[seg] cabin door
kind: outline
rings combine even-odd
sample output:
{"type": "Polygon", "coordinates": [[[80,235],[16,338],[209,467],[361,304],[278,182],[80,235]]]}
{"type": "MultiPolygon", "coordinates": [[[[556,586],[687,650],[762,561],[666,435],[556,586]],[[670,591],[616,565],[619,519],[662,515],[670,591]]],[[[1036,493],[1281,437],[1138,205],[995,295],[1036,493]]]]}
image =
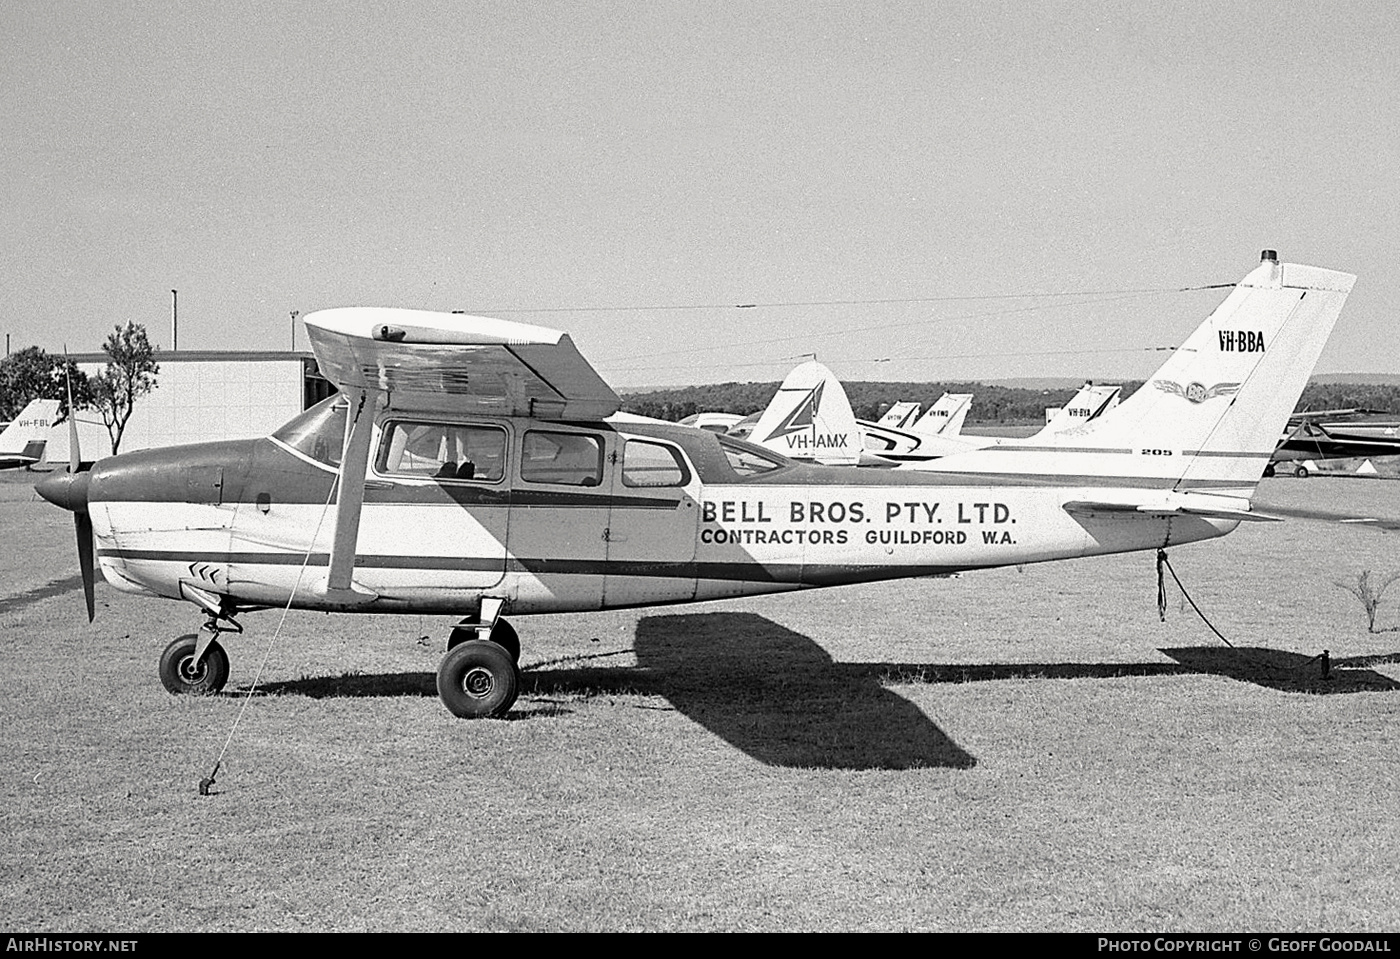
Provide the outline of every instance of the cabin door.
{"type": "Polygon", "coordinates": [[[612,607],[691,600],[696,594],[696,540],[699,523],[699,480],[680,447],[652,438],[614,434],[608,457],[611,476],[611,505],[606,536],[607,562],[602,605],[612,607]]]}

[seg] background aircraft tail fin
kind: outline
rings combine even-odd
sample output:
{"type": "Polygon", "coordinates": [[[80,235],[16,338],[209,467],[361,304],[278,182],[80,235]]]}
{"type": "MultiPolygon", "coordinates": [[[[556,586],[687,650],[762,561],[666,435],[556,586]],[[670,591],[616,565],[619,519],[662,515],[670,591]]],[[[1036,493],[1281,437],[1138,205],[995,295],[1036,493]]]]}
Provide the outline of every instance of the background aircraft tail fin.
{"type": "Polygon", "coordinates": [[[37,450],[42,453],[42,447],[56,418],[60,403],[55,399],[34,399],[20,413],[0,434],[0,453],[13,455],[28,456],[27,451],[37,450]]]}
{"type": "Polygon", "coordinates": [[[897,429],[903,429],[919,418],[920,404],[913,402],[896,402],[891,407],[877,422],[879,426],[897,429]]]}
{"type": "Polygon", "coordinates": [[[787,377],[749,435],[749,440],[791,458],[831,465],[854,465],[859,461],[862,447],[861,434],[844,389],[828,368],[812,360],[797,367],[787,377]]]}
{"type": "Polygon", "coordinates": [[[959,435],[973,398],[973,394],[961,394],[945,392],[911,427],[914,431],[933,435],[954,436],[959,435]]]}
{"type": "Polygon", "coordinates": [[[1058,409],[1053,417],[1048,420],[1046,425],[1037,436],[1048,436],[1070,428],[1086,424],[1119,404],[1120,386],[1096,385],[1090,382],[1085,384],[1066,405],[1058,409]]]}

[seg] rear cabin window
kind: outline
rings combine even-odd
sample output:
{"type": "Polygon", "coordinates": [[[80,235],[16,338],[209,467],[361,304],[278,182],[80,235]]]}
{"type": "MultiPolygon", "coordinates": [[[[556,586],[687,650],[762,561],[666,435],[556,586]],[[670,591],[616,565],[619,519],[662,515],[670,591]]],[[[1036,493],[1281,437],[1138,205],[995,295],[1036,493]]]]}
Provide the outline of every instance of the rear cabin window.
{"type": "Polygon", "coordinates": [[[333,468],[339,468],[345,436],[347,401],[345,396],[336,394],[309,408],[285,424],[273,433],[273,437],[308,457],[333,468]]]}
{"type": "Polygon", "coordinates": [[[674,487],[683,486],[688,482],[689,472],[676,450],[669,446],[651,442],[630,439],[625,442],[622,471],[622,481],[625,486],[640,488],[674,487]]]}
{"type": "Polygon", "coordinates": [[[732,469],[741,476],[752,476],[770,472],[780,468],[785,464],[780,460],[774,459],[748,446],[722,440],[721,447],[732,469]]]}
{"type": "Polygon", "coordinates": [[[392,422],[386,432],[378,464],[380,473],[439,479],[499,482],[504,476],[506,432],[497,427],[434,423],[392,422]]]}
{"type": "Polygon", "coordinates": [[[603,471],[602,442],[594,435],[533,430],[525,432],[522,445],[521,478],[528,482],[580,486],[597,486],[601,483],[603,471]]]}

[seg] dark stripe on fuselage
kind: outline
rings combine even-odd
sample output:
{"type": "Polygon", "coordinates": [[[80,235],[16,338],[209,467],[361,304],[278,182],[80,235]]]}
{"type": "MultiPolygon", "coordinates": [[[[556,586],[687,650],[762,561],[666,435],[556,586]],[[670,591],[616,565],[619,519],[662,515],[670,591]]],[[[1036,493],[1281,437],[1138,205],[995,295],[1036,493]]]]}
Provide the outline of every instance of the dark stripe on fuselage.
{"type": "MultiPolygon", "coordinates": [[[[946,574],[962,567],[903,565],[758,563],[754,562],[687,562],[592,560],[511,557],[508,561],[479,557],[434,557],[382,555],[358,555],[355,562],[358,568],[475,572],[502,571],[517,574],[665,578],[755,582],[819,586],[946,574]]],[[[287,553],[249,552],[218,554],[181,550],[170,550],[99,548],[98,557],[131,561],[277,566],[292,568],[328,566],[328,553],[313,553],[308,557],[287,553]]]]}
{"type": "Polygon", "coordinates": [[[1184,450],[1181,455],[1191,457],[1216,458],[1267,459],[1272,455],[1273,450],[1265,452],[1250,451],[1200,450],[1184,450]]]}
{"type": "Polygon", "coordinates": [[[1065,454],[1107,454],[1128,455],[1135,451],[1131,448],[1071,447],[1053,446],[1011,445],[994,444],[986,447],[982,447],[977,451],[996,452],[1027,452],[1065,454]]]}

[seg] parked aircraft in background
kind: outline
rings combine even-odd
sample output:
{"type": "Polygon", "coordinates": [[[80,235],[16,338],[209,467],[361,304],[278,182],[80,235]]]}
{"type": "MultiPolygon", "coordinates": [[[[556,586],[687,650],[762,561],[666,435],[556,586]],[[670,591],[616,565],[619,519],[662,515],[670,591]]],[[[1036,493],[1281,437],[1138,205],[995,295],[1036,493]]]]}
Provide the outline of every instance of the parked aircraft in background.
{"type": "Polygon", "coordinates": [[[1331,410],[1312,413],[1298,413],[1290,418],[1285,432],[1264,472],[1265,477],[1274,475],[1280,463],[1291,464],[1294,474],[1301,478],[1315,471],[1311,463],[1329,459],[1366,458],[1400,455],[1400,424],[1393,416],[1384,421],[1357,418],[1374,414],[1364,410],[1331,410]]]}
{"type": "Polygon", "coordinates": [[[1046,409],[1047,421],[1040,434],[1048,435],[1085,424],[1118,405],[1122,386],[1110,385],[1096,385],[1087,381],[1064,407],[1046,409]]]}
{"type": "Polygon", "coordinates": [[[745,418],[742,415],[718,412],[701,412],[685,417],[679,421],[680,425],[690,426],[718,433],[726,433],[745,418]]]}
{"type": "Polygon", "coordinates": [[[60,401],[53,399],[36,399],[29,402],[16,418],[6,425],[0,435],[0,469],[27,468],[35,466],[43,461],[50,431],[57,417],[60,401]]]}
{"type": "Polygon", "coordinates": [[[749,439],[756,444],[798,461],[819,463],[825,465],[855,465],[860,461],[862,434],[844,389],[828,368],[817,361],[808,361],[794,368],[785,379],[749,434],[749,439]]]}
{"type": "Polygon", "coordinates": [[[893,404],[877,422],[878,426],[896,429],[903,429],[918,419],[921,408],[921,404],[914,402],[905,402],[901,401],[893,404]]]}
{"type": "MultiPolygon", "coordinates": [[[[897,428],[857,420],[861,432],[862,452],[860,466],[887,466],[908,462],[918,462],[977,448],[989,439],[961,434],[961,428],[971,404],[973,394],[957,394],[945,392],[924,414],[905,427],[897,428]]],[[[834,384],[832,389],[841,389],[839,382],[834,384]]]]}
{"type": "Polygon", "coordinates": [[[930,435],[955,436],[960,434],[974,395],[945,392],[926,412],[908,427],[913,432],[930,435]]]}
{"type": "Polygon", "coordinates": [[[827,367],[813,360],[794,368],[756,422],[740,421],[728,434],[744,438],[796,460],[831,465],[889,466],[901,462],[919,461],[979,447],[983,440],[958,436],[973,395],[945,393],[920,417],[918,403],[898,402],[877,422],[856,419],[842,384],[827,367]]]}
{"type": "MultiPolygon", "coordinates": [[[[52,473],[37,486],[43,497],[75,513],[80,549],[92,546],[108,583],[122,591],[189,602],[202,613],[204,628],[170,643],[160,661],[161,680],[172,692],[215,692],[228,681],[229,661],[219,637],[240,632],[239,613],[273,606],[353,613],[460,614],[437,672],[438,694],[455,716],[503,716],[519,689],[519,638],[503,616],[682,603],[1167,547],[1221,536],[1252,519],[1251,495],[1355,280],[1349,274],[1279,262],[1269,252],[1140,391],[1084,426],[1017,446],[996,446],[884,471],[808,466],[725,435],[617,414],[619,400],[561,331],[465,315],[378,308],[325,310],[304,319],[321,372],[343,391],[265,438],[143,451],[100,460],[90,472],[52,473]]],[[[800,387],[778,429],[796,433],[822,418],[819,377],[800,387]]],[[[92,564],[79,563],[90,588],[92,564]]]]}

